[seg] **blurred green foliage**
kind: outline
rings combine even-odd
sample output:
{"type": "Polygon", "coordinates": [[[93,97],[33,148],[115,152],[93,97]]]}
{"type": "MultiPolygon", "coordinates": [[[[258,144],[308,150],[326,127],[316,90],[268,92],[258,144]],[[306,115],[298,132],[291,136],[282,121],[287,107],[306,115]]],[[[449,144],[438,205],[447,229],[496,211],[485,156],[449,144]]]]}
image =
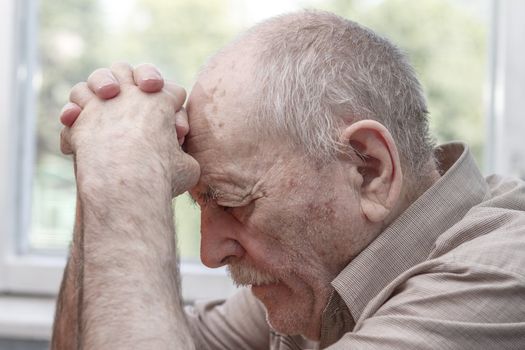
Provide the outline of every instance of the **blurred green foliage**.
{"type": "MultiPolygon", "coordinates": [[[[333,4],[329,8],[342,16],[358,21],[386,37],[407,52],[420,78],[428,98],[432,131],[440,143],[453,140],[464,140],[470,145],[479,163],[483,163],[484,115],[483,91],[486,74],[488,25],[479,17],[484,14],[470,12],[461,1],[427,0],[423,1],[401,0],[375,1],[373,6],[365,6],[366,1],[333,0],[333,4]]],[[[479,1],[477,5],[482,6],[484,1],[479,1]]]]}

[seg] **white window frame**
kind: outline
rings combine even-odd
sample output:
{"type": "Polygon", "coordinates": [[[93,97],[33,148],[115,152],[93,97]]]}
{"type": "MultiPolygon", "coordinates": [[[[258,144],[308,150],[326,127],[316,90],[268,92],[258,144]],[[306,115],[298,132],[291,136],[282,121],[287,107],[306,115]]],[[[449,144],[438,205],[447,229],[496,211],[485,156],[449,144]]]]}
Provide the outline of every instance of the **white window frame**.
{"type": "MultiPolygon", "coordinates": [[[[0,77],[0,124],[0,338],[4,337],[49,339],[54,309],[54,300],[58,291],[66,261],[65,257],[38,254],[22,251],[22,245],[17,238],[28,230],[30,219],[30,208],[34,154],[34,98],[27,76],[31,77],[31,64],[23,60],[32,54],[23,50],[35,50],[34,42],[26,42],[25,30],[35,30],[30,26],[36,26],[36,11],[31,11],[31,6],[36,6],[34,0],[2,0],[0,4],[0,77]],[[28,26],[23,26],[22,19],[28,21],[28,26]],[[27,13],[32,13],[34,18],[27,18],[27,13]]],[[[200,264],[183,262],[180,267],[182,280],[182,294],[185,301],[190,302],[194,300],[224,298],[232,294],[235,288],[223,268],[217,269],[209,269],[200,264]]]]}
{"type": "Polygon", "coordinates": [[[492,0],[492,20],[490,44],[488,79],[488,101],[487,108],[485,160],[486,165],[485,170],[487,174],[496,173],[521,177],[525,180],[525,149],[524,145],[525,121],[525,114],[523,110],[523,100],[525,96],[525,67],[523,63],[525,56],[525,24],[523,20],[525,16],[525,2],[521,0],[492,0]]]}

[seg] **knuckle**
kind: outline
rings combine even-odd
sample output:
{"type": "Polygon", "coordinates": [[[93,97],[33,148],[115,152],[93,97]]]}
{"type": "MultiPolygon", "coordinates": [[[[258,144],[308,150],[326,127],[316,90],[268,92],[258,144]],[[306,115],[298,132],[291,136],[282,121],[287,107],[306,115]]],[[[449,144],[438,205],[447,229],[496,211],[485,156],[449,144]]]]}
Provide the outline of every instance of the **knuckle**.
{"type": "Polygon", "coordinates": [[[183,88],[179,86],[174,84],[170,84],[168,88],[163,90],[166,94],[170,95],[174,104],[175,104],[177,111],[181,108],[184,103],[186,99],[186,90],[183,88]]]}
{"type": "Polygon", "coordinates": [[[77,97],[82,95],[87,91],[85,90],[89,90],[88,86],[86,82],[79,82],[73,86],[70,92],[69,99],[70,101],[74,101],[77,97]]]}
{"type": "Polygon", "coordinates": [[[107,68],[99,68],[95,70],[88,76],[88,82],[91,81],[99,79],[99,78],[107,76],[109,74],[111,74],[110,70],[107,68]]]}
{"type": "Polygon", "coordinates": [[[184,154],[185,159],[186,163],[186,167],[185,171],[187,175],[186,178],[186,186],[187,188],[194,187],[197,183],[200,176],[200,167],[196,160],[188,154],[184,154]]]}
{"type": "Polygon", "coordinates": [[[178,90],[177,88],[177,93],[176,93],[178,98],[180,99],[180,103],[183,104],[186,99],[187,94],[185,89],[179,86],[178,90]]]}
{"type": "Polygon", "coordinates": [[[189,126],[188,122],[187,117],[179,112],[176,113],[175,123],[176,129],[178,134],[182,134],[182,136],[185,136],[189,131],[189,126]]]}
{"type": "Polygon", "coordinates": [[[173,84],[173,89],[176,95],[180,95],[185,98],[186,94],[186,90],[181,86],[177,84],[173,84]]]}
{"type": "Polygon", "coordinates": [[[172,105],[174,101],[174,100],[173,96],[168,93],[164,92],[166,91],[162,91],[159,93],[150,97],[155,98],[159,98],[162,103],[164,103],[168,105],[172,105]]]}
{"type": "Polygon", "coordinates": [[[198,182],[200,175],[201,170],[199,165],[195,159],[189,155],[181,151],[181,154],[176,166],[175,172],[178,178],[174,179],[175,185],[174,184],[175,193],[178,194],[183,192],[195,186],[198,182]]]}
{"type": "Polygon", "coordinates": [[[113,63],[110,67],[111,72],[112,71],[117,70],[133,70],[133,69],[132,65],[126,62],[121,61],[113,63]]]}
{"type": "Polygon", "coordinates": [[[138,65],[137,65],[134,70],[151,70],[159,72],[156,66],[150,63],[142,63],[138,65]]]}
{"type": "Polygon", "coordinates": [[[87,83],[84,81],[80,82],[79,82],[74,85],[71,90],[74,91],[81,89],[83,89],[87,87],[87,83]]]}
{"type": "Polygon", "coordinates": [[[122,62],[118,62],[111,65],[110,70],[113,75],[121,85],[133,85],[133,68],[130,64],[122,62]]]}
{"type": "Polygon", "coordinates": [[[72,153],[72,149],[70,141],[70,134],[68,129],[67,128],[63,128],[60,133],[60,148],[62,153],[66,154],[70,154],[72,153]]]}
{"type": "Polygon", "coordinates": [[[69,129],[68,127],[63,127],[60,133],[60,136],[62,140],[69,141],[71,135],[70,134],[69,129]]]}

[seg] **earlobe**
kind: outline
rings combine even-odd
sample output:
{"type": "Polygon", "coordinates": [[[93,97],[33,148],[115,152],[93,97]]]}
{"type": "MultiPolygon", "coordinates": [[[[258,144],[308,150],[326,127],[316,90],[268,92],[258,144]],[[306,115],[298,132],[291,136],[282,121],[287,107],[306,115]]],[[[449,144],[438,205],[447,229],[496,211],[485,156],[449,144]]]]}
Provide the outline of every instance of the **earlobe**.
{"type": "Polygon", "coordinates": [[[376,121],[370,120],[362,120],[352,124],[345,129],[341,135],[342,140],[345,144],[350,145],[360,160],[354,163],[360,176],[359,189],[361,210],[367,219],[372,222],[383,222],[392,211],[400,196],[403,179],[398,151],[391,134],[383,125],[376,121]]]}

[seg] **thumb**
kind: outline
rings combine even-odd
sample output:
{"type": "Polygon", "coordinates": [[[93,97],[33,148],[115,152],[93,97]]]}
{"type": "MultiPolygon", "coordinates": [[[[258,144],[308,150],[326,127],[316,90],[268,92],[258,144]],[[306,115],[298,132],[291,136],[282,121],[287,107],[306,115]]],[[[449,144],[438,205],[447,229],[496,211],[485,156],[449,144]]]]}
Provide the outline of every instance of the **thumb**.
{"type": "Polygon", "coordinates": [[[198,183],[200,175],[200,167],[197,161],[192,157],[186,153],[181,150],[179,155],[175,161],[173,172],[174,176],[173,181],[173,197],[183,193],[187,191],[193,187],[198,183]]]}

